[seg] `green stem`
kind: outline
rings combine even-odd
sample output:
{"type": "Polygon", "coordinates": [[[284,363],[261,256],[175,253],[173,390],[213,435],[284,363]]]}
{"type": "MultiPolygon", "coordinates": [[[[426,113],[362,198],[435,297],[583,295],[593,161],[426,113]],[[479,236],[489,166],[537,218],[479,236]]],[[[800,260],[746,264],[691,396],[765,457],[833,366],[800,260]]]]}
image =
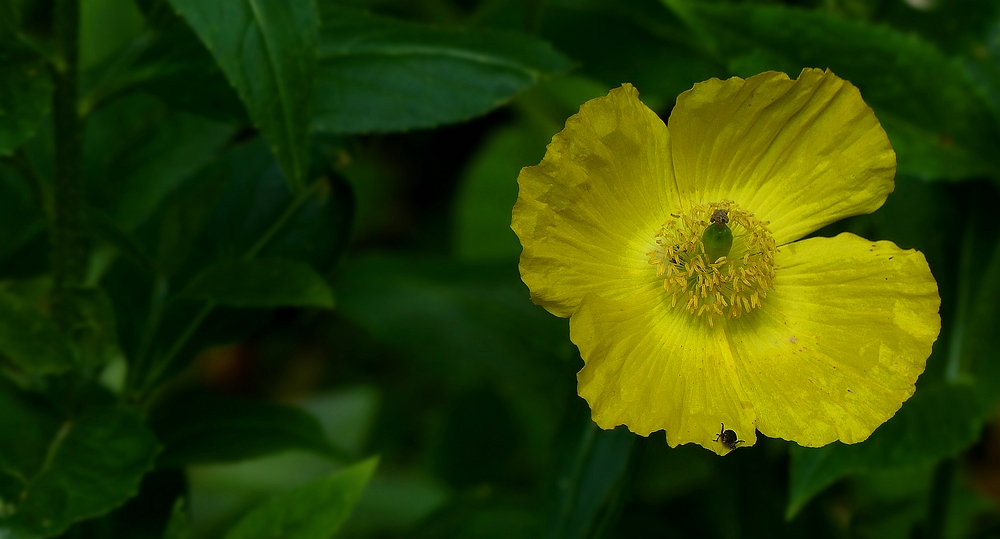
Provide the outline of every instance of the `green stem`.
{"type": "Polygon", "coordinates": [[[940,462],[935,469],[928,508],[928,513],[924,529],[923,539],[943,539],[945,531],[953,484],[957,466],[955,458],[949,458],[940,462]]]}
{"type": "Polygon", "coordinates": [[[174,359],[193,336],[207,317],[210,315],[217,305],[213,300],[203,305],[200,310],[185,328],[181,335],[177,338],[163,357],[159,359],[150,371],[144,377],[141,388],[144,396],[148,396],[155,383],[167,369],[174,359]]]}
{"type": "Polygon", "coordinates": [[[67,329],[73,325],[73,316],[66,290],[82,283],[86,272],[87,246],[82,225],[83,194],[80,179],[81,139],[81,124],[78,112],[78,50],[79,0],[56,0],[54,16],[54,29],[60,55],[52,70],[55,85],[53,111],[55,150],[53,212],[51,232],[52,264],[54,287],[52,302],[53,317],[60,326],[67,329]]]}
{"type": "Polygon", "coordinates": [[[323,181],[321,180],[313,183],[300,192],[293,200],[282,214],[278,218],[248,251],[243,256],[243,260],[252,260],[267,244],[287,223],[307,200],[313,196],[323,186],[323,181]]]}
{"type": "Polygon", "coordinates": [[[146,378],[146,366],[149,361],[150,350],[154,340],[155,335],[158,330],[170,285],[162,275],[156,274],[154,280],[150,295],[149,313],[140,337],[140,341],[134,356],[134,361],[130,364],[125,389],[122,394],[129,397],[135,388],[139,387],[140,382],[146,378]]]}
{"type": "Polygon", "coordinates": [[[964,349],[967,325],[967,313],[970,307],[972,291],[972,270],[977,261],[974,256],[975,246],[975,225],[972,218],[967,220],[962,242],[959,263],[958,295],[955,313],[955,320],[952,326],[945,372],[945,379],[950,383],[956,383],[960,381],[963,366],[962,361],[964,354],[964,349]]]}

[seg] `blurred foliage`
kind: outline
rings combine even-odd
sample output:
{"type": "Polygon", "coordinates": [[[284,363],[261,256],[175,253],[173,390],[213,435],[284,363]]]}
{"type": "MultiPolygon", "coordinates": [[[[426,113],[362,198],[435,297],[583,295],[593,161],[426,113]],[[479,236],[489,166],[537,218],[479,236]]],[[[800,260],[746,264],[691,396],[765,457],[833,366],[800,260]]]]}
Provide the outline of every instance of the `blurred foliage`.
{"type": "Polygon", "coordinates": [[[995,343],[1000,321],[1000,196],[1000,4],[985,0],[268,0],[0,0],[0,538],[372,538],[829,537],[993,537],[1000,534],[1000,354],[995,343]],[[516,270],[520,247],[509,225],[519,169],[540,161],[547,143],[580,104],[628,81],[664,119],[678,94],[708,77],[748,76],[772,68],[795,76],[804,67],[828,68],[857,85],[882,122],[898,154],[897,190],[878,212],[832,224],[817,235],[849,231],[924,251],[941,288],[943,330],[914,396],[864,443],[811,449],[768,438],[721,459],[697,447],[668,448],[663,438],[596,429],[574,387],[580,360],[565,323],[532,304],[516,270]]]}

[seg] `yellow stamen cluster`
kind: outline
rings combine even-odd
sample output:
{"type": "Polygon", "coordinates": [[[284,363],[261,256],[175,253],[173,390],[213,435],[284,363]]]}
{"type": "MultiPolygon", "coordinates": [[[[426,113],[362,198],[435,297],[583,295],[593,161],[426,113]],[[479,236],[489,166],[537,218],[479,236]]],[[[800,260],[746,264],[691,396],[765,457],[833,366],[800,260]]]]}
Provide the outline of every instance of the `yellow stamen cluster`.
{"type": "Polygon", "coordinates": [[[656,266],[657,276],[664,278],[664,289],[671,294],[671,306],[683,305],[689,313],[698,316],[708,313],[708,323],[714,327],[714,316],[734,318],[761,306],[761,301],[773,287],[776,244],[765,222],[760,221],[752,214],[740,208],[732,200],[706,204],[699,204],[680,215],[673,214],[656,235],[658,249],[649,253],[649,263],[656,266]],[[719,210],[725,211],[733,234],[733,244],[729,254],[713,261],[708,258],[702,238],[703,233],[719,210]]]}

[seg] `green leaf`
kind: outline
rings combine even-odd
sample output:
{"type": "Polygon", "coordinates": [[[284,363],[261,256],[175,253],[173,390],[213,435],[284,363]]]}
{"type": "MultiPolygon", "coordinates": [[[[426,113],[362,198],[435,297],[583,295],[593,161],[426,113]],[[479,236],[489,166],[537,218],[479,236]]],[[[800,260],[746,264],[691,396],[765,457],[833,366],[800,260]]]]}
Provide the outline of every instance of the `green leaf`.
{"type": "Polygon", "coordinates": [[[639,91],[643,102],[654,110],[669,109],[678,94],[691,88],[694,83],[713,77],[724,77],[725,69],[708,58],[698,50],[698,40],[675,18],[654,1],[624,2],[617,0],[589,0],[585,2],[553,2],[546,5],[542,35],[562,51],[579,62],[579,71],[604,82],[610,88],[630,81],[639,91]]]}
{"type": "Polygon", "coordinates": [[[127,47],[142,35],[144,22],[143,15],[133,0],[85,0],[80,2],[79,43],[79,66],[82,71],[87,71],[107,61],[117,52],[127,47]]]}
{"type": "Polygon", "coordinates": [[[314,98],[319,19],[314,0],[169,0],[174,8],[182,15],[212,54],[246,106],[254,123],[268,141],[293,191],[298,192],[303,187],[308,171],[309,138],[314,98]]]}
{"type": "Polygon", "coordinates": [[[844,19],[824,12],[774,6],[692,4],[690,10],[708,24],[718,47],[736,74],[746,77],[770,68],[785,71],[794,77],[802,67],[828,68],[856,85],[887,131],[897,153],[899,172],[915,175],[922,178],[955,180],[997,173],[1000,168],[994,143],[1000,136],[996,117],[973,86],[958,63],[921,38],[888,28],[844,19]]]}
{"type": "Polygon", "coordinates": [[[864,442],[852,445],[836,443],[820,448],[792,447],[789,500],[786,515],[790,519],[814,496],[839,479],[851,475],[873,471],[914,467],[931,464],[942,458],[955,456],[977,440],[986,414],[980,402],[971,388],[964,386],[920,387],[894,417],[881,426],[864,442]]]}
{"type": "Polygon", "coordinates": [[[42,374],[65,372],[75,365],[74,354],[71,343],[54,322],[40,310],[39,298],[24,293],[22,289],[8,289],[0,289],[0,352],[26,371],[42,374]]]}
{"type": "Polygon", "coordinates": [[[0,163],[0,258],[6,257],[22,247],[45,228],[46,219],[32,185],[24,172],[0,163]]]}
{"type": "Polygon", "coordinates": [[[88,229],[95,239],[99,239],[116,248],[119,254],[130,260],[134,264],[150,273],[155,272],[155,264],[146,252],[144,247],[114,220],[101,211],[93,208],[87,208],[85,216],[88,229]]]}
{"type": "Polygon", "coordinates": [[[496,130],[474,156],[464,175],[456,201],[455,236],[455,252],[461,259],[473,261],[516,259],[521,251],[520,243],[510,227],[511,212],[517,197],[517,176],[522,167],[537,164],[541,159],[551,134],[531,124],[523,122],[496,130]]]}
{"type": "Polygon", "coordinates": [[[307,263],[296,260],[272,258],[268,259],[223,261],[207,267],[193,279],[183,294],[191,298],[206,300],[233,306],[266,308],[296,306],[332,308],[334,304],[333,293],[324,279],[307,263]]]}
{"type": "Polygon", "coordinates": [[[95,112],[88,122],[85,132],[84,153],[85,177],[90,188],[91,198],[126,230],[132,230],[154,213],[166,197],[218,156],[234,132],[233,127],[188,114],[172,112],[154,98],[137,94],[115,101],[95,112]]]}
{"type": "Polygon", "coordinates": [[[26,486],[30,476],[37,470],[41,469],[46,456],[46,449],[59,428],[60,420],[53,410],[39,399],[20,390],[4,378],[0,376],[0,516],[7,515],[11,506],[26,486]]]}
{"type": "Polygon", "coordinates": [[[577,369],[578,354],[568,339],[567,321],[552,316],[532,303],[514,265],[459,264],[452,260],[422,259],[408,255],[398,256],[373,255],[352,260],[346,264],[337,283],[338,311],[418,369],[432,383],[455,389],[491,385],[509,404],[524,430],[529,446],[538,459],[547,459],[562,409],[558,395],[570,394],[571,372],[577,369]]]}
{"type": "Polygon", "coordinates": [[[189,518],[186,499],[182,497],[177,499],[172,509],[170,517],[164,535],[164,539],[191,539],[194,537],[189,518]]]}
{"type": "Polygon", "coordinates": [[[155,6],[151,6],[150,24],[161,28],[148,48],[137,59],[131,70],[124,74],[119,84],[154,95],[174,110],[188,112],[221,122],[246,124],[250,122],[246,108],[210,53],[189,26],[164,2],[155,0],[155,6]]]}
{"type": "Polygon", "coordinates": [[[429,127],[466,120],[483,114],[506,103],[517,93],[534,85],[542,78],[569,69],[570,62],[544,42],[526,35],[485,29],[463,30],[436,27],[390,19],[343,8],[327,3],[324,7],[314,125],[317,130],[339,133],[390,132],[429,127]]]}
{"type": "Polygon", "coordinates": [[[372,458],[328,477],[274,497],[251,512],[226,534],[225,539],[270,539],[278,537],[290,539],[327,539],[337,532],[347,519],[365,487],[374,473],[378,459],[372,458]]]}
{"type": "Polygon", "coordinates": [[[76,521],[103,514],[120,505],[137,493],[142,476],[152,468],[159,445],[138,414],[132,411],[113,407],[87,409],[80,417],[63,422],[49,442],[41,468],[22,471],[26,481],[16,508],[0,521],[0,535],[14,539],[56,536],[76,521]]]}
{"type": "Polygon", "coordinates": [[[0,156],[7,156],[24,141],[36,133],[42,121],[48,114],[51,108],[53,85],[45,64],[39,61],[22,59],[20,54],[5,46],[4,42],[0,40],[0,156]]]}
{"type": "Polygon", "coordinates": [[[292,449],[302,449],[341,459],[347,452],[331,444],[315,417],[300,409],[266,402],[230,398],[208,394],[186,394],[162,404],[149,420],[165,448],[158,461],[158,467],[181,467],[192,464],[232,462],[250,459],[292,449]]]}
{"type": "Polygon", "coordinates": [[[82,366],[89,367],[100,366],[123,356],[119,347],[116,317],[113,304],[103,290],[96,288],[78,288],[67,291],[70,303],[77,314],[74,318],[77,322],[70,332],[78,363],[82,366]]]}
{"type": "Polygon", "coordinates": [[[557,482],[556,506],[549,524],[549,537],[556,539],[583,539],[602,536],[605,526],[614,522],[625,494],[625,475],[636,436],[622,427],[610,431],[600,430],[586,415],[587,421],[580,437],[573,456],[569,459],[557,482]]]}

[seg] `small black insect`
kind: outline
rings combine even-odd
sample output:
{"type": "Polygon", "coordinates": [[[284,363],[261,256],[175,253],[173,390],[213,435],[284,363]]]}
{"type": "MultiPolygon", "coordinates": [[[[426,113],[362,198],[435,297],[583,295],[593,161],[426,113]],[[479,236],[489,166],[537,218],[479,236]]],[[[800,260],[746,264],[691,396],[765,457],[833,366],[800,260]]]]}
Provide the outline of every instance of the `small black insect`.
{"type": "Polygon", "coordinates": [[[726,430],[723,422],[721,428],[721,429],[715,440],[715,441],[723,444],[727,449],[732,450],[736,448],[741,444],[746,442],[743,440],[739,440],[736,433],[732,430],[726,430]]]}
{"type": "Polygon", "coordinates": [[[729,220],[730,221],[727,210],[719,208],[715,210],[712,215],[710,219],[711,222],[720,228],[728,224],[729,220]]]}

